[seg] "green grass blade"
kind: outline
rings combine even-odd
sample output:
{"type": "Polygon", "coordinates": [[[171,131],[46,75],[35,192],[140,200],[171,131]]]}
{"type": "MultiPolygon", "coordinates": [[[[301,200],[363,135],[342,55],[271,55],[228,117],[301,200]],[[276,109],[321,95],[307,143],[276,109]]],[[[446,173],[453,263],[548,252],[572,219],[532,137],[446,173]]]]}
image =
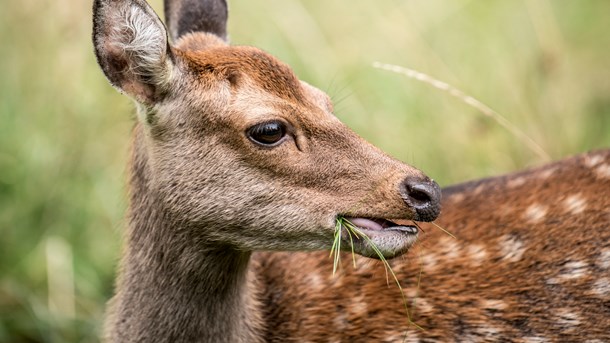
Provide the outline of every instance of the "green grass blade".
{"type": "MultiPolygon", "coordinates": [[[[386,275],[391,274],[400,292],[407,315],[408,323],[423,331],[423,328],[412,321],[410,312],[409,311],[408,303],[406,295],[395,273],[392,269],[389,263],[382,253],[379,249],[369,237],[356,226],[348,220],[344,218],[342,218],[336,222],[341,224],[345,227],[348,232],[350,232],[356,236],[365,239],[370,246],[377,255],[384,265],[386,273],[386,275]]],[[[419,288],[419,279],[418,281],[418,290],[419,288]]],[[[420,271],[420,278],[421,276],[421,269],[420,271]]]]}

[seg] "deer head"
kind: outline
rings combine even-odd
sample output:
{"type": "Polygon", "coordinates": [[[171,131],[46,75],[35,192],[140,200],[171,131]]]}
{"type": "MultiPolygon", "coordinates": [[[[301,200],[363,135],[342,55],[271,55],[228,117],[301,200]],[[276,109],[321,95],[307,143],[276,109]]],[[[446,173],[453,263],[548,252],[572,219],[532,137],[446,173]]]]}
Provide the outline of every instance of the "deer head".
{"type": "MultiPolygon", "coordinates": [[[[145,192],[146,201],[154,201],[161,212],[179,226],[188,228],[189,241],[204,244],[220,244],[240,250],[312,250],[331,249],[337,216],[347,216],[366,233],[387,258],[406,252],[415,240],[418,231],[414,226],[394,224],[391,220],[433,221],[440,212],[440,192],[437,184],[418,170],[390,157],[358,136],[335,117],[330,99],[325,93],[297,78],[289,67],[260,49],[242,46],[229,46],[226,41],[226,4],[222,1],[208,1],[206,16],[196,10],[204,1],[165,5],[169,18],[170,36],[162,22],[144,0],[96,0],[94,7],[94,45],[99,64],[112,85],[135,100],[138,108],[134,155],[134,192],[145,192]]],[[[357,253],[367,256],[375,255],[367,242],[359,240],[354,248],[357,253]]]]}

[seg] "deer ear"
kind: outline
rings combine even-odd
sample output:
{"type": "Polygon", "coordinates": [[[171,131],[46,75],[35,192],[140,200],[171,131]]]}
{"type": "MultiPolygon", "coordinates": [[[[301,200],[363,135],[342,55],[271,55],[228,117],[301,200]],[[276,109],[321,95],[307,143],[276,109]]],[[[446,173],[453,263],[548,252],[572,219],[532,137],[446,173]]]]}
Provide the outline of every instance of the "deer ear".
{"type": "Polygon", "coordinates": [[[94,0],[94,6],[93,41],[98,62],[100,66],[112,85],[141,103],[151,105],[160,100],[169,85],[173,64],[167,34],[165,27],[153,10],[144,0],[94,0]]]}
{"type": "Polygon", "coordinates": [[[193,32],[204,32],[213,34],[225,41],[227,40],[227,24],[228,12],[226,0],[165,0],[165,14],[171,37],[175,42],[184,35],[193,32]]]}

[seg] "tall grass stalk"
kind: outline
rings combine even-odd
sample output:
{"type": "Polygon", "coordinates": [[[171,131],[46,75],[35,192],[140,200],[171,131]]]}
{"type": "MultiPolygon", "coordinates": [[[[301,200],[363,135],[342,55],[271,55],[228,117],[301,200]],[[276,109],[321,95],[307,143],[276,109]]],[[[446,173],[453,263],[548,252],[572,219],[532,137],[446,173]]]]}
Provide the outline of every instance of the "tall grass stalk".
{"type": "Polygon", "coordinates": [[[424,73],[415,70],[400,66],[378,62],[374,62],[373,67],[407,76],[408,77],[428,84],[440,90],[444,91],[457,98],[468,105],[473,107],[485,115],[491,118],[518,138],[532,150],[536,154],[541,158],[543,162],[547,162],[551,160],[550,155],[538,144],[530,137],[500,114],[475,98],[447,83],[434,78],[424,73]]]}

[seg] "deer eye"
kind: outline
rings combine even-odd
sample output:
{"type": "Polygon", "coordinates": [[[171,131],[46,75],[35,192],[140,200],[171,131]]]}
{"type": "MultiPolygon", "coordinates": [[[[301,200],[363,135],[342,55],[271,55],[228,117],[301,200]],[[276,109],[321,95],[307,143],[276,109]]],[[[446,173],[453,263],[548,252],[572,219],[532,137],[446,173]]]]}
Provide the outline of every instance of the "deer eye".
{"type": "Polygon", "coordinates": [[[247,134],[250,139],[256,143],[266,146],[272,146],[281,141],[286,135],[286,125],[279,121],[271,121],[252,126],[247,130],[247,134]]]}

